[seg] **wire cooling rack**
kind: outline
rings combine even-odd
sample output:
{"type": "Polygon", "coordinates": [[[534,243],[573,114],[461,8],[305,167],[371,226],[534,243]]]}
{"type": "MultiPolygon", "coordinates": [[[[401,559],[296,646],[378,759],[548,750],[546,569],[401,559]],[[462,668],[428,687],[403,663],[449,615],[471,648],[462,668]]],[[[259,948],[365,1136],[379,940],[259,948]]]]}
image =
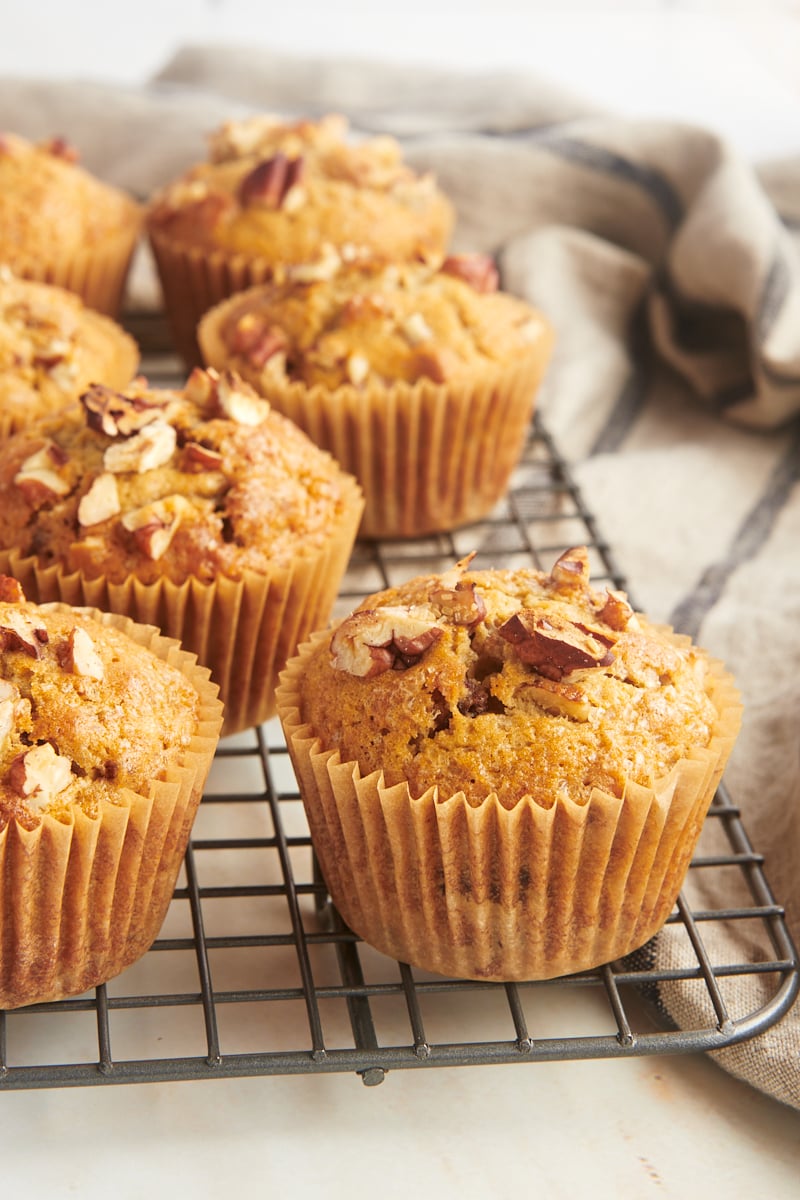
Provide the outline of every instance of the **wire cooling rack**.
{"type": "MultiPolygon", "coordinates": [[[[367,946],[341,923],[319,875],[287,750],[277,721],[221,742],[170,909],[158,940],[139,962],[112,981],[81,997],[0,1014],[0,1090],[286,1074],[355,1072],[369,1085],[381,1082],[388,1070],[639,1056],[716,1050],[770,1028],[790,1007],[800,987],[796,952],[758,856],[724,787],[715,798],[681,896],[665,930],[676,948],[667,967],[650,946],[627,960],[558,980],[508,985],[442,978],[388,959],[367,946]],[[693,995],[692,1017],[678,1029],[668,1019],[662,998],[676,986],[693,995]],[[725,907],[710,900],[716,879],[724,881],[725,907]],[[725,939],[731,929],[746,936],[725,939]]],[[[357,544],[338,599],[336,612],[347,613],[362,596],[425,571],[440,571],[476,549],[475,567],[549,566],[570,545],[587,544],[594,581],[626,587],[611,552],[546,431],[537,420],[506,500],[487,521],[453,533],[412,541],[357,544]]],[[[153,382],[176,382],[181,372],[173,359],[156,345],[142,366],[153,382]]],[[[135,330],[142,344],[153,343],[147,327],[135,330]]]]}

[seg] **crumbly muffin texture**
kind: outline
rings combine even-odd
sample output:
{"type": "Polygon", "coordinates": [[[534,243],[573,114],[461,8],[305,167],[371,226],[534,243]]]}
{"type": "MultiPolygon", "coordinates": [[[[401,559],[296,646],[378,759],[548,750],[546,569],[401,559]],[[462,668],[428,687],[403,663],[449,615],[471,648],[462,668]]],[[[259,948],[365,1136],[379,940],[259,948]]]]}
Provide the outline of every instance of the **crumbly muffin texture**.
{"type": "Polygon", "coordinates": [[[133,576],[146,584],[165,577],[178,584],[189,578],[211,583],[220,576],[239,580],[247,570],[266,574],[326,545],[333,525],[352,502],[352,481],[331,458],[234,375],[196,369],[181,390],[153,389],[140,377],[124,393],[98,384],[81,395],[80,411],[37,422],[0,443],[0,547],[35,557],[42,567],[52,563],[117,583],[133,576]]]}
{"type": "Polygon", "coordinates": [[[628,780],[649,787],[694,748],[708,745],[718,714],[712,699],[713,683],[706,653],[633,611],[624,593],[591,587],[587,550],[579,546],[563,554],[548,574],[531,570],[469,570],[469,557],[444,576],[423,576],[373,596],[318,643],[301,676],[302,718],[325,748],[338,750],[342,761],[357,761],[362,775],[381,769],[387,786],[407,780],[414,797],[437,784],[441,800],[461,791],[476,806],[492,793],[509,809],[527,795],[544,808],[566,798],[585,805],[594,788],[621,797],[628,780]]]}
{"type": "Polygon", "coordinates": [[[437,383],[480,378],[481,374],[505,368],[551,336],[546,320],[521,299],[497,290],[498,276],[492,259],[480,253],[447,256],[439,264],[366,262],[348,263],[331,254],[326,278],[307,278],[303,272],[288,271],[285,279],[251,289],[222,304],[203,318],[198,337],[205,360],[215,366],[230,365],[266,394],[277,385],[295,382],[332,390],[342,386],[367,387],[428,379],[437,383]]]}
{"type": "Polygon", "coordinates": [[[8,267],[0,266],[0,418],[12,430],[44,414],[56,411],[77,400],[79,394],[93,383],[104,383],[113,387],[124,387],[134,376],[139,360],[139,351],[133,339],[111,319],[86,307],[77,295],[62,288],[17,278],[8,267]]]}
{"type": "Polygon", "coordinates": [[[103,625],[81,610],[65,611],[27,603],[17,582],[6,575],[0,578],[0,830],[13,820],[31,830],[41,823],[44,813],[67,822],[75,805],[94,818],[102,802],[124,803],[126,787],[146,795],[153,780],[163,779],[168,762],[189,743],[197,727],[198,693],[182,673],[111,626],[103,625]]]}
{"type": "Polygon", "coordinates": [[[288,263],[313,263],[323,260],[331,247],[344,247],[351,256],[375,251],[390,257],[424,257],[441,249],[449,238],[453,222],[453,208],[429,174],[418,175],[403,161],[399,144],[390,136],[353,141],[345,119],[332,113],[319,121],[288,122],[267,114],[227,123],[211,135],[209,161],[198,164],[152,199],[147,226],[177,243],[288,263]]]}
{"type": "Polygon", "coordinates": [[[140,224],[140,208],[131,197],[91,175],[79,164],[79,153],[73,145],[58,137],[35,143],[15,134],[0,132],[0,260],[20,274],[25,274],[52,260],[55,255],[103,248],[104,241],[140,224]]]}

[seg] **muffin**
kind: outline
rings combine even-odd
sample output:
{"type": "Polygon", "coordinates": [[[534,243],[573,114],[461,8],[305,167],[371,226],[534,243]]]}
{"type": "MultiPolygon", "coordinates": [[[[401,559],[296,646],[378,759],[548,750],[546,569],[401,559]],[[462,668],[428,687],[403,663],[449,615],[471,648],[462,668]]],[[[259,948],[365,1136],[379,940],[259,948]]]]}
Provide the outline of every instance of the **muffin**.
{"type": "Polygon", "coordinates": [[[389,538],[421,535],[453,528],[485,517],[503,495],[525,444],[538,387],[549,360],[553,338],[547,319],[519,298],[497,290],[497,274],[491,259],[478,253],[447,256],[440,265],[368,262],[338,265],[329,278],[309,280],[290,270],[283,281],[268,283],[227,299],[203,316],[197,335],[205,363],[235,370],[358,478],[366,495],[362,535],[389,538]]]}
{"type": "Polygon", "coordinates": [[[139,364],[139,350],[134,340],[110,318],[86,307],[76,294],[55,286],[19,279],[6,267],[0,267],[0,437],[4,437],[34,419],[77,403],[79,395],[93,383],[103,383],[114,388],[123,387],[132,380],[139,364]]]}
{"type": "Polygon", "coordinates": [[[130,196],[91,175],[79,165],[79,151],[59,137],[37,144],[11,133],[0,133],[0,263],[6,264],[20,277],[58,285],[77,293],[89,307],[115,317],[118,313],[133,251],[141,229],[142,209],[130,196]]]}
{"type": "Polygon", "coordinates": [[[326,273],[337,257],[357,258],[376,254],[389,259],[424,259],[444,253],[454,222],[453,208],[429,174],[417,175],[403,160],[399,143],[387,136],[357,141],[350,137],[346,120],[331,114],[316,122],[305,120],[288,122],[266,114],[224,124],[211,135],[208,161],[197,165],[156,194],[148,207],[146,224],[164,294],[165,308],[177,348],[190,366],[200,362],[195,333],[201,313],[231,293],[282,275],[287,266],[298,268],[309,278],[326,273]]]}
{"type": "Polygon", "coordinates": [[[19,579],[30,599],[93,606],[157,626],[208,666],[225,703],[225,734],[262,721],[272,714],[277,672],[300,640],[327,621],[353,544],[364,503],[358,484],[299,430],[235,377],[197,369],[182,389],[155,389],[139,378],[123,393],[97,384],[82,395],[79,412],[39,420],[0,443],[0,570],[19,579]]]}
{"type": "Polygon", "coordinates": [[[174,641],[120,616],[61,605],[38,606],[27,602],[17,581],[2,575],[0,587],[0,1009],[69,997],[110,979],[141,956],[157,936],[168,907],[219,736],[223,708],[206,671],[174,641]]]}
{"type": "Polygon", "coordinates": [[[731,676],[702,649],[632,610],[624,593],[592,588],[585,547],[562,554],[549,574],[530,569],[469,571],[469,558],[441,576],[424,576],[371,597],[339,624],[308,639],[280,676],[278,706],[320,864],[334,903],[349,926],[371,945],[399,960],[442,974],[499,981],[542,979],[587,970],[625,955],[651,938],[671,913],[705,815],[740,725],[741,707],[731,676]]]}

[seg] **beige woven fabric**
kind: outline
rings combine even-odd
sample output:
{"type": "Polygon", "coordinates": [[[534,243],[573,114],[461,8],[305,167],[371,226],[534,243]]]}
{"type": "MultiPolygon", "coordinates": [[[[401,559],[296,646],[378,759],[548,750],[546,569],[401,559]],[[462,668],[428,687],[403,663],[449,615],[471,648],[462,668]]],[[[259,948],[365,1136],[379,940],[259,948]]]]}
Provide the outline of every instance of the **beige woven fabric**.
{"type": "MultiPolygon", "coordinates": [[[[671,621],[723,658],[736,673],[746,705],[744,727],[725,778],[797,942],[800,938],[800,768],[797,733],[800,697],[800,162],[748,165],[710,132],[684,125],[616,118],[521,76],[482,76],[281,58],[259,50],[197,47],[182,51],[151,85],[138,91],[0,79],[0,124],[34,136],[63,132],[81,147],[86,165],[142,194],[204,154],[203,133],[219,121],[247,109],[305,113],[345,111],[357,129],[391,131],[402,137],[410,162],[433,170],[458,207],[457,247],[496,253],[505,286],[543,307],[555,325],[559,341],[539,407],[619,562],[635,602],[656,618],[671,621]]],[[[774,1029],[717,1055],[721,1066],[788,1104],[800,1108],[800,1013],[796,1007],[774,1029]]],[[[692,986],[661,987],[660,1002],[678,1025],[696,1024],[698,1002],[692,986]]],[[[728,961],[748,961],[747,932],[734,926],[708,936],[728,961]]],[[[685,951],[668,929],[650,948],[658,965],[674,965],[685,951]]],[[[759,1008],[758,983],[749,976],[724,981],[726,997],[745,987],[749,1011],[759,1008]]],[[[737,903],[722,885],[716,903],[737,903]]]]}

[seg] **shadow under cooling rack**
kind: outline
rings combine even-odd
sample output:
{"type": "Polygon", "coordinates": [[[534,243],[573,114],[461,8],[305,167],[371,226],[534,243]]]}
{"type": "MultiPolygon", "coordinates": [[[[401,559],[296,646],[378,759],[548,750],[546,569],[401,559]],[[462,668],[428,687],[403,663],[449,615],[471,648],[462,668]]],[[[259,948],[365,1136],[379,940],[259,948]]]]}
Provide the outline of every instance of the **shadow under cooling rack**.
{"type": "MultiPolygon", "coordinates": [[[[0,1013],[0,1090],[269,1075],[357,1072],[367,1084],[379,1083],[387,1071],[709,1051],[746,1039],[770,1027],[791,1007],[799,988],[796,950],[736,808],[723,786],[715,799],[675,911],[657,939],[632,957],[591,972],[550,981],[501,985],[431,976],[378,954],[346,929],[331,905],[315,864],[308,829],[280,727],[275,720],[220,743],[181,876],[160,937],[140,961],[109,983],[78,998],[0,1013]],[[714,904],[719,880],[726,905],[714,904]],[[666,1014],[681,1011],[680,1029],[666,1014]]],[[[366,594],[423,572],[444,569],[474,549],[476,567],[549,566],[568,546],[587,544],[594,581],[625,588],[608,547],[545,430],[537,421],[507,498],[490,520],[450,534],[414,541],[357,544],[336,607],[343,614],[366,594]]]]}

